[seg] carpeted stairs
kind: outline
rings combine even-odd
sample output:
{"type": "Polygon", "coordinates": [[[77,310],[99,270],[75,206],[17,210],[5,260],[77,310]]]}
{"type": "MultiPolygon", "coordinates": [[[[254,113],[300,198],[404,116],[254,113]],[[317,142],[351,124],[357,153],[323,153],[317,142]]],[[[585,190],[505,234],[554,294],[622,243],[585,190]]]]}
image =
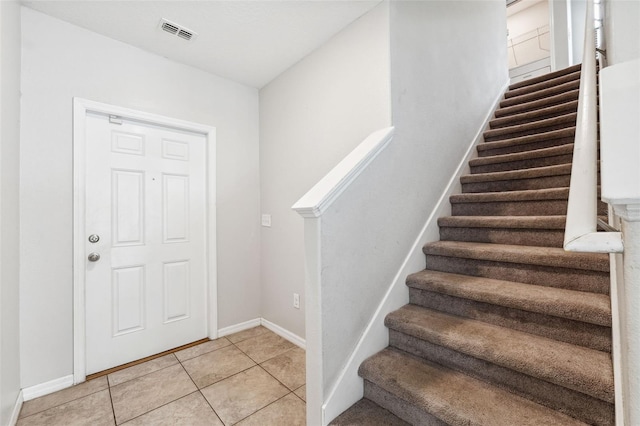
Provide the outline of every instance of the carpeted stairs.
{"type": "MultiPolygon", "coordinates": [[[[441,241],[427,244],[423,250],[426,255],[426,269],[407,277],[411,303],[388,315],[385,322],[390,334],[390,346],[364,361],[358,372],[363,377],[365,398],[335,419],[331,425],[474,425],[614,425],[614,390],[611,351],[611,325],[608,254],[565,253],[562,247],[575,128],[580,66],[576,66],[510,86],[478,148],[478,157],[470,161],[471,174],[461,177],[462,193],[451,196],[452,216],[439,219],[441,241]]],[[[600,204],[599,214],[606,215],[606,205],[600,204]]]]}

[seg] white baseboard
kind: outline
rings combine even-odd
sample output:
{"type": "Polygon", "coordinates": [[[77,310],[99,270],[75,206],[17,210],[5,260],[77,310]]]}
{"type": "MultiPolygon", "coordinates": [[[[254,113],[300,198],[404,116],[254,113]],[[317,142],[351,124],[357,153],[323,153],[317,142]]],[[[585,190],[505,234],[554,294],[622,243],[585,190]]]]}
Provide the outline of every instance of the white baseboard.
{"type": "Polygon", "coordinates": [[[13,408],[11,416],[8,423],[8,426],[15,426],[18,420],[19,415],[24,401],[23,393],[22,389],[19,393],[13,408]]]}
{"type": "Polygon", "coordinates": [[[73,385],[74,383],[74,375],[69,375],[33,386],[22,389],[22,395],[24,401],[28,401],[36,398],[42,396],[64,389],[73,385]]]}
{"type": "Polygon", "coordinates": [[[262,325],[287,340],[303,349],[306,349],[306,340],[295,334],[267,320],[263,318],[261,320],[262,325]]]}
{"type": "Polygon", "coordinates": [[[322,407],[322,415],[324,424],[329,423],[340,414],[363,397],[363,380],[358,376],[357,372],[360,365],[365,359],[388,346],[388,330],[384,325],[384,319],[387,314],[401,307],[409,302],[408,291],[405,282],[408,275],[417,271],[424,269],[425,258],[421,248],[428,242],[439,240],[439,228],[436,219],[450,214],[449,196],[460,191],[461,187],[459,180],[462,175],[469,172],[468,162],[475,154],[474,148],[483,140],[483,133],[487,128],[509,83],[507,79],[501,90],[455,171],[437,203],[388,289],[343,369],[328,394],[322,407]]]}
{"type": "Polygon", "coordinates": [[[261,318],[256,318],[251,320],[223,328],[218,330],[218,337],[223,337],[235,333],[259,326],[261,325],[261,318]]]}
{"type": "Polygon", "coordinates": [[[262,325],[263,326],[303,349],[306,349],[306,341],[299,336],[270,321],[263,318],[257,318],[251,320],[230,326],[218,330],[218,337],[222,337],[262,325]]]}
{"type": "MultiPolygon", "coordinates": [[[[18,416],[23,402],[61,390],[74,385],[73,374],[56,379],[23,389],[20,393],[12,416],[12,420],[18,416]]],[[[221,337],[262,325],[277,334],[305,350],[306,345],[306,341],[302,338],[287,330],[263,318],[257,318],[217,330],[219,338],[221,337]]],[[[9,424],[14,426],[15,422],[9,424]]]]}

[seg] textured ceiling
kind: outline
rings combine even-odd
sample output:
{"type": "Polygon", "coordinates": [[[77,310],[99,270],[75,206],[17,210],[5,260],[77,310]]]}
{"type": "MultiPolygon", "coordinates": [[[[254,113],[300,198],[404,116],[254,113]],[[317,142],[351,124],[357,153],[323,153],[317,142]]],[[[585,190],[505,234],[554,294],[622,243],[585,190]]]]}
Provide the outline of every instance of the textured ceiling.
{"type": "Polygon", "coordinates": [[[381,0],[261,0],[248,1],[244,0],[224,1],[207,0],[193,1],[143,0],[132,1],[58,0],[25,0],[21,2],[26,6],[98,33],[174,60],[247,85],[260,88],[329,39],[342,29],[377,5],[381,0]],[[188,42],[158,29],[161,18],[165,18],[198,33],[195,39],[188,42]]]}

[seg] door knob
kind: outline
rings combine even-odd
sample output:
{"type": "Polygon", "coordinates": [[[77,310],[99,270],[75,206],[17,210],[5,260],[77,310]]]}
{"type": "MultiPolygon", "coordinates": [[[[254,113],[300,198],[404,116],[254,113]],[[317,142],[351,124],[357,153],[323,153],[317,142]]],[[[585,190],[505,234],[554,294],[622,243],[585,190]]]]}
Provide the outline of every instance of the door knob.
{"type": "Polygon", "coordinates": [[[100,258],[100,254],[93,252],[88,255],[88,260],[91,262],[95,262],[99,260],[100,258]]]}

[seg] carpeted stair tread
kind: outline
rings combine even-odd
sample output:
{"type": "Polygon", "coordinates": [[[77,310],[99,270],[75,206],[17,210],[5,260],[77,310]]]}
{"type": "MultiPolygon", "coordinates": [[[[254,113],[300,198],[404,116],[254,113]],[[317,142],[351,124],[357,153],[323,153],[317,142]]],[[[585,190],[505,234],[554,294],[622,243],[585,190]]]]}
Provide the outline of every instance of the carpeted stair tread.
{"type": "Polygon", "coordinates": [[[497,305],[599,325],[611,327],[611,311],[609,297],[604,295],[528,284],[427,270],[408,275],[407,285],[411,288],[429,291],[491,304],[497,305]]]}
{"type": "Polygon", "coordinates": [[[580,80],[573,80],[565,83],[540,90],[509,98],[502,100],[499,104],[501,108],[526,103],[571,91],[579,88],[580,80]]]}
{"type": "Polygon", "coordinates": [[[564,128],[535,134],[504,139],[497,141],[484,142],[476,146],[480,156],[483,151],[489,151],[501,148],[510,147],[520,147],[543,141],[549,141],[576,137],[575,136],[575,126],[564,128]]]}
{"type": "Polygon", "coordinates": [[[563,127],[571,127],[575,126],[577,115],[575,111],[569,113],[524,124],[518,124],[485,131],[483,134],[484,139],[488,142],[494,140],[503,139],[507,139],[508,135],[521,134],[527,135],[537,133],[541,133],[549,131],[551,128],[556,129],[563,127]]]}
{"type": "Polygon", "coordinates": [[[530,160],[541,158],[555,157],[572,154],[574,145],[575,144],[571,143],[552,147],[514,153],[509,154],[505,154],[473,158],[469,163],[470,167],[475,167],[488,165],[530,160]]]}
{"type": "Polygon", "coordinates": [[[610,403],[614,401],[613,374],[610,354],[562,342],[531,334],[470,319],[447,314],[414,305],[406,305],[386,316],[385,325],[389,328],[403,333],[528,375],[561,386],[586,394],[610,403]]]}
{"type": "Polygon", "coordinates": [[[449,216],[438,218],[438,225],[446,227],[493,228],[518,229],[559,229],[564,230],[566,222],[566,216],[562,215],[552,215],[548,216],[449,216]]]}
{"type": "Polygon", "coordinates": [[[558,104],[531,111],[523,112],[499,118],[492,119],[489,124],[490,129],[496,129],[511,126],[518,124],[541,120],[548,118],[560,116],[568,113],[577,111],[577,100],[574,100],[558,104]]]}
{"type": "Polygon", "coordinates": [[[565,164],[561,165],[557,165],[540,167],[518,170],[470,174],[461,176],[460,180],[463,185],[467,183],[488,182],[495,181],[514,180],[529,179],[552,176],[571,175],[571,164],[565,164]]]}
{"type": "Polygon", "coordinates": [[[584,423],[486,383],[472,378],[468,376],[397,350],[388,348],[365,360],[360,368],[359,374],[367,381],[371,382],[397,396],[402,400],[440,419],[446,424],[457,426],[467,425],[498,426],[529,425],[533,426],[552,425],[584,425],[584,423]]]}
{"type": "Polygon", "coordinates": [[[515,245],[558,247],[563,247],[564,237],[564,216],[560,215],[546,216],[531,216],[529,211],[524,210],[525,216],[484,216],[478,215],[441,217],[438,221],[440,232],[440,240],[447,241],[459,241],[515,245]]]}
{"type": "Polygon", "coordinates": [[[544,81],[548,81],[568,74],[572,74],[577,71],[581,71],[581,64],[577,64],[566,68],[549,73],[529,79],[512,84],[509,86],[508,90],[513,90],[521,88],[526,86],[530,86],[544,81]]]}
{"type": "Polygon", "coordinates": [[[548,189],[519,190],[500,192],[487,192],[454,194],[449,197],[453,216],[521,216],[544,215],[566,215],[569,188],[546,188],[548,189]]]}
{"type": "Polygon", "coordinates": [[[609,272],[609,255],[599,253],[585,253],[567,252],[560,248],[511,245],[450,241],[437,241],[425,245],[422,250],[427,256],[432,255],[490,261],[553,267],[605,272],[609,272]]]}
{"type": "Polygon", "coordinates": [[[556,165],[533,167],[524,169],[508,170],[471,174],[462,176],[460,180],[462,185],[462,193],[476,193],[542,189],[553,188],[566,187],[570,185],[571,172],[571,164],[560,164],[556,165]]]}
{"type": "Polygon", "coordinates": [[[389,411],[381,407],[368,399],[363,398],[344,412],[330,423],[331,426],[369,426],[373,425],[380,426],[410,426],[410,424],[399,418],[389,411]]]}
{"type": "Polygon", "coordinates": [[[573,72],[535,83],[534,83],[517,88],[509,89],[505,94],[505,98],[508,98],[528,93],[545,89],[551,87],[566,83],[572,81],[580,79],[580,70],[573,72]]]}
{"type": "MultiPolygon", "coordinates": [[[[581,64],[510,85],[483,134],[484,141],[476,146],[477,157],[468,161],[469,173],[460,177],[461,193],[450,195],[450,216],[438,218],[440,240],[423,245],[425,269],[406,277],[410,303],[387,315],[383,323],[389,328],[389,346],[361,363],[358,373],[364,380],[364,398],[338,418],[334,425],[397,425],[404,424],[436,426],[467,425],[589,425],[607,426],[615,424],[609,254],[565,252],[563,246],[574,148],[581,64]]],[[[596,214],[607,217],[608,205],[598,200],[596,214]]]]}
{"type": "Polygon", "coordinates": [[[530,112],[556,105],[577,100],[579,95],[579,89],[569,91],[545,98],[515,105],[507,107],[503,106],[495,111],[495,117],[500,118],[522,113],[525,112],[530,112]]]}

